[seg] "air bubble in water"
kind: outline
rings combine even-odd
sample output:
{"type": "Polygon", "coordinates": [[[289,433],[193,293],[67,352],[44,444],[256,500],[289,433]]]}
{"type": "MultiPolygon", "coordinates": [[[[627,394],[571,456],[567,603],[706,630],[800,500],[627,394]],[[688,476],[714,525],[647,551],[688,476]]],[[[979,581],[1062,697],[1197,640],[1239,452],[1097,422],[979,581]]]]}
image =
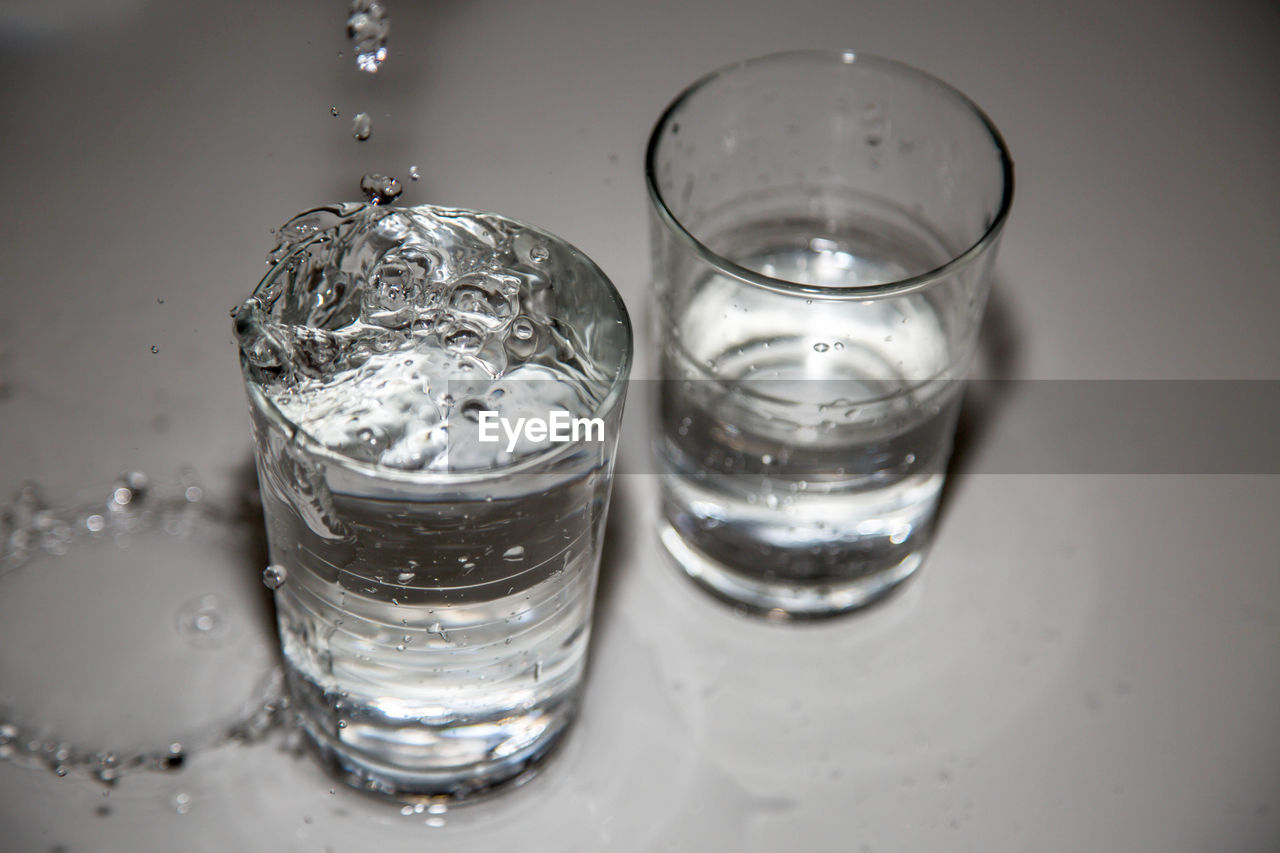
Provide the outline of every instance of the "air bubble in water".
{"type": "Polygon", "coordinates": [[[817,352],[822,353],[828,351],[830,347],[827,343],[823,342],[819,342],[814,344],[813,349],[817,352]]]}
{"type": "Polygon", "coordinates": [[[474,353],[480,349],[483,341],[480,335],[471,329],[461,328],[449,334],[445,339],[446,346],[460,353],[474,353]]]}
{"type": "Polygon", "coordinates": [[[351,41],[358,69],[368,73],[376,73],[387,56],[387,41],[390,25],[384,6],[377,0],[352,0],[349,16],[347,20],[347,34],[351,41]]]}
{"type": "Polygon", "coordinates": [[[535,331],[533,323],[527,318],[522,317],[516,320],[512,327],[512,333],[514,337],[520,340],[528,340],[532,338],[535,331]]]}
{"type": "Polygon", "coordinates": [[[262,577],[263,583],[269,588],[273,590],[279,589],[287,580],[287,568],[278,564],[271,564],[263,570],[262,577]]]}
{"type": "Polygon", "coordinates": [[[530,249],[529,254],[530,259],[536,263],[542,263],[549,259],[549,251],[545,246],[537,245],[530,249]]]}
{"type": "Polygon", "coordinates": [[[419,167],[415,165],[411,165],[408,170],[409,178],[413,181],[417,181],[421,178],[419,167]]]}
{"type": "Polygon", "coordinates": [[[383,175],[370,173],[363,176],[360,183],[361,190],[371,204],[378,205],[387,204],[393,201],[402,193],[400,182],[394,178],[383,175]]]}
{"type": "Polygon", "coordinates": [[[370,137],[372,128],[372,122],[367,113],[359,112],[354,117],[352,123],[352,134],[355,139],[359,141],[365,141],[370,137]]]}

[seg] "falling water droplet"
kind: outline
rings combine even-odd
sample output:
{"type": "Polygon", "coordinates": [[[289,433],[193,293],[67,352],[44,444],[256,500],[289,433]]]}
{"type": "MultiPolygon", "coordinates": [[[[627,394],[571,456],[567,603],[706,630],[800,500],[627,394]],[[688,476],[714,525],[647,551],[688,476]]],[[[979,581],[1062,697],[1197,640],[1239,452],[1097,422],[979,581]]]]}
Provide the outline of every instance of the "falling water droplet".
{"type": "Polygon", "coordinates": [[[363,176],[360,185],[362,191],[370,203],[376,205],[386,204],[392,202],[402,193],[400,182],[394,178],[383,175],[370,173],[363,176]]]}
{"type": "Polygon", "coordinates": [[[330,114],[334,117],[339,117],[340,113],[339,109],[335,106],[331,106],[329,110],[330,114]]]}
{"type": "Polygon", "coordinates": [[[287,569],[283,566],[276,564],[271,564],[263,570],[262,577],[263,583],[269,588],[273,590],[279,589],[287,580],[287,569]]]}
{"type": "Polygon", "coordinates": [[[390,23],[384,7],[378,0],[352,0],[349,16],[347,20],[347,34],[351,41],[358,69],[367,73],[376,73],[387,57],[387,49],[386,45],[390,27],[390,23]]]}
{"type": "Polygon", "coordinates": [[[158,354],[159,350],[159,346],[154,345],[150,347],[150,351],[154,354],[158,354]]]}
{"type": "Polygon", "coordinates": [[[421,177],[418,165],[411,165],[408,172],[409,178],[413,181],[418,181],[421,177]]]}
{"type": "Polygon", "coordinates": [[[360,112],[355,115],[352,122],[352,134],[355,139],[359,141],[365,141],[371,136],[372,126],[371,118],[365,112],[360,112]]]}

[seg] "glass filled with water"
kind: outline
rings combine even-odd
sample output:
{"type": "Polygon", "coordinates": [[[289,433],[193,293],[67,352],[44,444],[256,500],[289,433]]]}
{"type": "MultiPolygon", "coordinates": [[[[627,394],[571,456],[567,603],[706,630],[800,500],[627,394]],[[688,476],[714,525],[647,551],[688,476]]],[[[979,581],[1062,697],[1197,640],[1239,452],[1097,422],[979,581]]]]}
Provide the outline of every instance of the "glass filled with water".
{"type": "Polygon", "coordinates": [[[650,137],[645,165],[652,212],[652,262],[661,366],[657,460],[661,470],[661,540],[678,565],[702,587],[750,611],[785,618],[817,617],[856,609],[882,597],[918,570],[930,543],[962,390],[989,291],[989,275],[1012,196],[1012,163],[997,129],[969,99],[943,82],[899,63],[852,53],[801,52],[774,55],[725,67],[690,86],[665,111],[650,137]]]}
{"type": "Polygon", "coordinates": [[[306,734],[326,764],[353,785],[395,795],[466,795],[519,777],[548,751],[574,717],[582,679],[616,443],[633,348],[625,306],[607,278],[585,255],[552,235],[496,215],[444,208],[347,204],[308,211],[284,226],[266,278],[234,314],[251,411],[258,471],[272,558],[262,577],[274,591],[288,688],[306,734]]]}

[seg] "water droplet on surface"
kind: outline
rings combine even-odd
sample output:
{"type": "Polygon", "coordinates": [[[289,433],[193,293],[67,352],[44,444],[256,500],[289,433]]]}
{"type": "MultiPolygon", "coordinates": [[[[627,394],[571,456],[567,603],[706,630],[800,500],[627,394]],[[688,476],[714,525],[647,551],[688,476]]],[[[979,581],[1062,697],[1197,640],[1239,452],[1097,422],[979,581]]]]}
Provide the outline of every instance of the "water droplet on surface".
{"type": "Polygon", "coordinates": [[[830,347],[827,343],[823,342],[818,342],[813,345],[813,349],[817,352],[822,353],[828,351],[830,347]]]}
{"type": "Polygon", "coordinates": [[[367,73],[376,73],[387,57],[387,40],[389,35],[390,23],[384,5],[376,0],[352,0],[349,16],[347,20],[347,31],[358,68],[367,73]]]}
{"type": "Polygon", "coordinates": [[[270,589],[275,590],[280,588],[287,581],[287,569],[283,566],[276,564],[271,564],[263,570],[262,577],[263,583],[270,589]]]}
{"type": "Polygon", "coordinates": [[[365,141],[371,136],[372,126],[371,118],[365,112],[359,112],[354,116],[352,124],[352,134],[355,139],[359,141],[365,141]]]}
{"type": "Polygon", "coordinates": [[[394,178],[379,174],[370,173],[363,176],[360,183],[360,189],[370,203],[376,205],[387,204],[399,197],[402,191],[399,181],[394,178]]]}
{"type": "Polygon", "coordinates": [[[409,178],[413,181],[419,181],[421,176],[420,173],[418,165],[411,165],[408,170],[409,178]]]}

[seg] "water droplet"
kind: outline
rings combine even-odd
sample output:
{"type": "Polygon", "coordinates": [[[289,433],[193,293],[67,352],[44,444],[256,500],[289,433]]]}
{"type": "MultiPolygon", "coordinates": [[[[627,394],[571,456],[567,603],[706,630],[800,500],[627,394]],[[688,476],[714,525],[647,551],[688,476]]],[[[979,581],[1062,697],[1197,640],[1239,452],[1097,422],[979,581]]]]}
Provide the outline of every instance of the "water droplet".
{"type": "Polygon", "coordinates": [[[365,141],[370,137],[372,128],[371,118],[365,112],[359,112],[354,116],[352,124],[352,134],[355,139],[359,141],[365,141]]]}
{"type": "Polygon", "coordinates": [[[378,0],[352,0],[349,16],[347,20],[347,33],[350,38],[358,69],[367,73],[376,73],[387,57],[387,42],[390,24],[385,8],[378,0]]]}
{"type": "Polygon", "coordinates": [[[155,345],[150,346],[150,351],[154,354],[158,354],[159,350],[159,347],[155,345]]]}
{"type": "Polygon", "coordinates": [[[833,344],[833,348],[837,351],[843,350],[844,346],[843,342],[838,341],[833,344]]]}
{"type": "Polygon", "coordinates": [[[764,454],[761,458],[761,463],[766,466],[771,465],[774,460],[771,454],[764,454]]]}
{"type": "Polygon", "coordinates": [[[548,260],[550,253],[546,246],[536,245],[529,250],[529,259],[536,263],[542,263],[548,260]]]}
{"type": "Polygon", "coordinates": [[[524,546],[513,546],[505,551],[503,554],[503,558],[510,561],[518,561],[523,559],[525,555],[525,550],[524,546]]]}
{"type": "Polygon", "coordinates": [[[334,117],[339,117],[340,113],[339,109],[335,106],[331,106],[329,110],[330,114],[334,117]]]}
{"type": "Polygon", "coordinates": [[[341,729],[345,729],[347,726],[347,722],[344,720],[337,720],[337,728],[341,729]]]}
{"type": "Polygon", "coordinates": [[[818,342],[813,345],[813,349],[817,352],[822,353],[828,351],[830,347],[827,343],[823,342],[818,342]]]}
{"type": "Polygon", "coordinates": [[[177,791],[172,796],[170,800],[172,806],[177,813],[183,815],[187,814],[190,810],[192,798],[190,794],[184,791],[177,791]]]}
{"type": "Polygon", "coordinates": [[[360,183],[361,190],[371,204],[378,205],[390,203],[402,193],[402,187],[397,179],[383,175],[371,173],[363,176],[360,183]]]}
{"type": "Polygon", "coordinates": [[[409,816],[413,814],[414,810],[412,805],[404,805],[400,810],[400,814],[405,816],[409,816]]]}
{"type": "Polygon", "coordinates": [[[87,528],[90,532],[95,533],[102,531],[105,526],[105,520],[102,515],[95,514],[87,516],[85,523],[87,528]]]}
{"type": "Polygon", "coordinates": [[[413,181],[419,181],[421,176],[420,173],[418,165],[411,165],[408,170],[409,178],[413,181]]]}
{"type": "Polygon", "coordinates": [[[287,570],[284,566],[277,564],[271,564],[263,570],[262,577],[263,583],[270,589],[275,590],[280,588],[287,581],[287,570]]]}

